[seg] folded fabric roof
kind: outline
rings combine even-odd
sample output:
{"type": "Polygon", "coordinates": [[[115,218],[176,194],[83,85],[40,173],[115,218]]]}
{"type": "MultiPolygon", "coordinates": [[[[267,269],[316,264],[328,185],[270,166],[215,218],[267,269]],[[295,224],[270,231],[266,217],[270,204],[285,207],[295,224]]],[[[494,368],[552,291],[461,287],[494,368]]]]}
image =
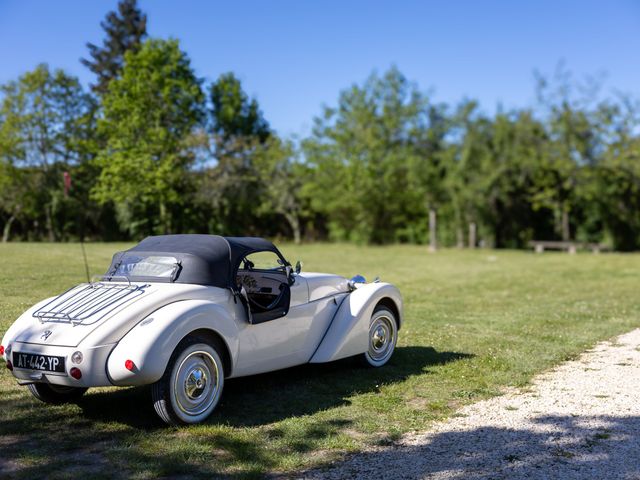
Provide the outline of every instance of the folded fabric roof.
{"type": "Polygon", "coordinates": [[[128,250],[115,253],[106,276],[113,275],[120,263],[128,256],[146,257],[155,256],[173,256],[181,266],[174,282],[207,285],[223,288],[236,288],[235,277],[242,259],[251,253],[262,251],[269,251],[273,252],[286,262],[279,250],[269,241],[263,238],[255,237],[225,237],[216,235],[196,234],[169,235],[149,236],[135,246],[128,250]]]}

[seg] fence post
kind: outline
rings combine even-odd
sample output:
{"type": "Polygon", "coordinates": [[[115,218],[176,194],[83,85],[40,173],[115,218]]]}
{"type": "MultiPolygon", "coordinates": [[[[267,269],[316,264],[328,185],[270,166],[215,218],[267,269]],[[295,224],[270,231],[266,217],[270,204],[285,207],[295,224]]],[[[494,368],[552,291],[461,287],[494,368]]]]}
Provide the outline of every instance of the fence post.
{"type": "Polygon", "coordinates": [[[470,222],[469,227],[469,248],[473,250],[476,246],[476,223],[474,222],[470,222]]]}
{"type": "Polygon", "coordinates": [[[436,235],[437,223],[436,212],[432,207],[429,211],[429,252],[435,252],[437,249],[437,242],[436,235]]]}

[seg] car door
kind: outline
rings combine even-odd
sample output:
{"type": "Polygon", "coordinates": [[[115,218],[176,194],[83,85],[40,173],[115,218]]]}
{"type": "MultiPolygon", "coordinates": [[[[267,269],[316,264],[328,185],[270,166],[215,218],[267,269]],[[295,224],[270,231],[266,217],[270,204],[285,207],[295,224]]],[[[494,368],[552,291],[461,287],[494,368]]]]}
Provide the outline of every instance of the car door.
{"type": "MultiPolygon", "coordinates": [[[[255,325],[243,320],[239,335],[239,351],[238,358],[234,371],[234,376],[246,375],[270,371],[306,363],[312,355],[325,332],[337,308],[340,298],[323,298],[310,303],[307,283],[303,276],[292,274],[290,285],[290,303],[288,312],[285,316],[255,325]]],[[[277,265],[277,257],[274,253],[273,264],[258,263],[254,258],[249,258],[253,261],[252,280],[260,281],[256,277],[257,273],[263,270],[267,276],[277,265]]],[[[239,275],[247,274],[246,269],[240,269],[239,275]]],[[[260,284],[253,283],[253,288],[260,289],[260,284]]]]}

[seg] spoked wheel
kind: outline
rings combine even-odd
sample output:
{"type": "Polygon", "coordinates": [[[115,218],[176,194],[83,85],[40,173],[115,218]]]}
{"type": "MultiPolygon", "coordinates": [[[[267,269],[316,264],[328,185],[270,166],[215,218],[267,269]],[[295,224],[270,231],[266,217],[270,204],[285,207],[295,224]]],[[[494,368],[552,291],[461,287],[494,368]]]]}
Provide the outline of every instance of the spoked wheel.
{"type": "Polygon", "coordinates": [[[28,385],[28,388],[34,397],[43,402],[53,404],[58,404],[71,403],[76,401],[89,389],[85,388],[64,386],[44,383],[34,383],[28,385]]]}
{"type": "Polygon", "coordinates": [[[393,312],[384,306],[377,306],[373,313],[370,324],[369,333],[369,350],[362,355],[366,365],[373,367],[380,367],[386,364],[394,353],[397,340],[397,321],[393,312]]]}
{"type": "Polygon", "coordinates": [[[206,339],[198,337],[188,337],[178,345],[173,354],[163,377],[152,386],[152,395],[155,409],[159,416],[168,424],[174,425],[198,423],[206,419],[214,410],[220,399],[224,384],[224,371],[221,356],[215,346],[209,344],[206,339]]]}

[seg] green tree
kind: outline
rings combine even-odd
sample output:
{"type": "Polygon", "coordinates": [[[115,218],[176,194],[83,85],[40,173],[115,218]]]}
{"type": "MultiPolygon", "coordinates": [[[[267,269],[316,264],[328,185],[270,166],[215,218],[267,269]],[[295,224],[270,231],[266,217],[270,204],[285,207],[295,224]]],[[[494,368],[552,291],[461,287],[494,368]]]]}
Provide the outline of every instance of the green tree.
{"type": "MultiPolygon", "coordinates": [[[[452,212],[452,220],[455,227],[457,247],[464,245],[464,233],[468,225],[470,231],[480,225],[487,215],[488,205],[488,199],[486,194],[491,184],[493,161],[492,143],[493,125],[490,119],[480,113],[478,102],[466,100],[460,104],[452,119],[452,127],[451,134],[456,137],[446,147],[443,156],[445,164],[446,177],[443,183],[446,190],[452,212]]],[[[469,241],[476,243],[475,235],[470,234],[469,241]]]]}
{"type": "Polygon", "coordinates": [[[137,7],[137,0],[122,0],[118,3],[117,10],[109,12],[105,20],[100,25],[106,33],[106,37],[101,47],[91,43],[86,43],[91,59],[81,59],[81,63],[87,67],[97,76],[97,82],[91,86],[93,91],[101,95],[107,92],[108,83],[119,76],[123,66],[125,53],[129,51],[137,51],[147,34],[146,30],[147,16],[137,7]]]}
{"type": "Polygon", "coordinates": [[[485,166],[483,177],[484,188],[488,206],[486,217],[492,231],[493,242],[496,247],[520,248],[526,246],[526,241],[539,237],[544,229],[541,220],[547,217],[547,211],[534,208],[532,196],[536,193],[535,176],[547,153],[548,140],[543,124],[535,118],[530,110],[516,111],[508,113],[498,113],[493,122],[491,146],[492,162],[485,166]]]}
{"type": "Polygon", "coordinates": [[[205,140],[208,151],[207,163],[199,190],[199,196],[203,203],[214,208],[214,217],[209,220],[210,230],[239,235],[260,232],[260,218],[258,207],[262,201],[262,187],[254,163],[256,153],[271,135],[270,129],[259,108],[257,100],[251,98],[243,91],[241,83],[232,73],[222,74],[210,87],[210,106],[208,118],[208,136],[205,140]]]}
{"type": "Polygon", "coordinates": [[[547,153],[536,172],[535,187],[533,198],[536,208],[549,208],[554,212],[556,231],[565,242],[571,239],[571,214],[578,209],[578,197],[580,185],[581,171],[586,165],[592,165],[597,162],[596,153],[601,142],[597,135],[598,130],[594,123],[595,112],[589,109],[597,94],[599,83],[592,81],[587,85],[575,85],[571,80],[571,73],[560,63],[551,81],[538,73],[537,78],[537,94],[539,102],[546,117],[546,130],[550,140],[547,153]],[[581,95],[574,94],[574,90],[579,90],[581,95]]]}
{"type": "Polygon", "coordinates": [[[27,221],[37,215],[36,206],[36,197],[34,194],[37,188],[38,181],[33,169],[22,168],[18,168],[5,160],[0,160],[0,216],[4,217],[4,222],[2,232],[2,242],[4,243],[10,240],[12,227],[16,221],[27,221]]]}
{"type": "Polygon", "coordinates": [[[66,207],[61,199],[63,185],[62,172],[86,161],[90,155],[90,141],[95,110],[95,105],[90,95],[84,92],[77,78],[68,75],[61,70],[50,71],[47,65],[41,64],[36,69],[21,76],[17,81],[9,82],[1,87],[3,97],[0,106],[0,161],[4,166],[5,174],[16,175],[16,185],[21,184],[21,169],[31,168],[39,171],[37,186],[31,194],[36,198],[44,213],[44,220],[48,239],[52,241],[60,238],[63,232],[55,221],[56,211],[61,212],[66,207]]]}
{"type": "Polygon", "coordinates": [[[230,72],[221,75],[210,87],[211,115],[211,131],[218,139],[221,149],[223,143],[239,137],[248,138],[254,138],[264,143],[270,134],[269,124],[263,117],[256,99],[249,98],[242,88],[241,81],[230,72]]]}
{"type": "Polygon", "coordinates": [[[125,56],[125,64],[121,77],[112,81],[102,100],[103,116],[98,123],[98,133],[106,139],[106,144],[95,160],[101,173],[93,191],[94,198],[103,204],[114,202],[121,211],[132,213],[128,221],[137,218],[144,223],[133,225],[129,223],[128,228],[166,233],[172,230],[174,215],[184,203],[188,189],[189,169],[195,158],[189,143],[194,130],[203,119],[203,93],[186,54],[181,51],[176,40],[148,40],[138,52],[128,52],[125,56]],[[157,217],[157,222],[147,222],[148,217],[157,217]]]}
{"type": "Polygon", "coordinates": [[[392,68],[381,76],[374,74],[361,86],[355,85],[341,93],[337,107],[325,108],[323,114],[315,120],[312,136],[303,143],[306,158],[314,172],[313,182],[309,187],[313,209],[326,216],[331,238],[378,243],[394,241],[417,241],[425,238],[427,199],[440,197],[433,179],[440,175],[436,155],[442,139],[439,129],[442,112],[429,104],[425,96],[396,69],[392,68]]]}
{"type": "Polygon", "coordinates": [[[302,163],[297,150],[293,142],[289,140],[285,141],[273,136],[258,150],[254,162],[259,181],[262,186],[262,201],[258,210],[259,214],[268,215],[275,213],[281,216],[287,221],[296,244],[301,243],[302,233],[302,219],[307,211],[307,200],[304,195],[304,189],[310,173],[308,167],[302,163]]]}
{"type": "Polygon", "coordinates": [[[601,158],[599,162],[585,167],[583,174],[583,187],[581,191],[581,203],[588,208],[591,215],[585,219],[591,228],[587,233],[592,236],[587,240],[601,240],[606,234],[616,249],[627,251],[640,249],[640,139],[637,134],[640,123],[640,104],[627,96],[621,98],[619,102],[602,102],[599,107],[598,124],[605,139],[601,158]]]}

